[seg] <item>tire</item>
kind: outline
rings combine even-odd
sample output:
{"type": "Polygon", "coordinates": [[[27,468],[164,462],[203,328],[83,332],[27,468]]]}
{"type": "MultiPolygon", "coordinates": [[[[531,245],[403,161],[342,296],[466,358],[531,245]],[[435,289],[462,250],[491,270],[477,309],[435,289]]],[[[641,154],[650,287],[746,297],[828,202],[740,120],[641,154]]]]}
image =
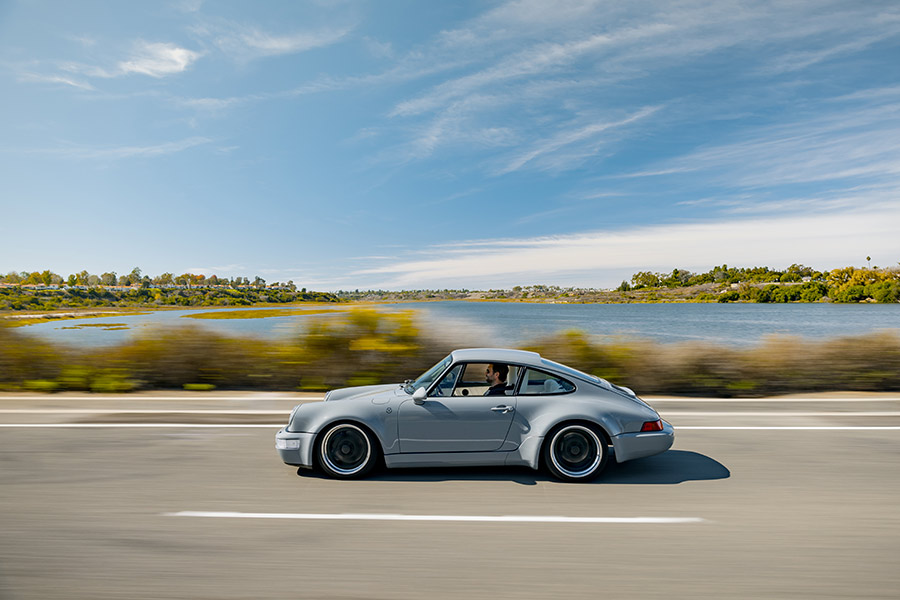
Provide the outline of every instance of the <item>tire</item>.
{"type": "Polygon", "coordinates": [[[339,423],[329,427],[319,436],[316,448],[316,454],[317,462],[324,474],[332,478],[343,479],[352,479],[364,477],[370,473],[378,462],[379,452],[372,435],[363,428],[351,423],[339,423]]]}
{"type": "Polygon", "coordinates": [[[605,468],[608,457],[608,449],[603,436],[595,427],[578,423],[569,423],[552,430],[546,439],[542,451],[543,462],[552,475],[560,480],[568,482],[583,482],[590,481],[597,477],[605,468]]]}

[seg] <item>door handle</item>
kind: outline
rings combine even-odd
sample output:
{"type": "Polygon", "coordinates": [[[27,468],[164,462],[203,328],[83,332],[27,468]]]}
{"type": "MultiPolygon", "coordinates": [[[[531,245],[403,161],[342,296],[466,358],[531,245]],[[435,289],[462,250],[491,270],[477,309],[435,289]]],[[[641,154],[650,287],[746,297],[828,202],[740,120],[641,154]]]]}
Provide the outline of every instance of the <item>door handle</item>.
{"type": "Polygon", "coordinates": [[[500,414],[505,414],[514,410],[514,407],[510,406],[506,405],[508,406],[496,406],[490,409],[493,410],[491,411],[502,413],[500,414]]]}

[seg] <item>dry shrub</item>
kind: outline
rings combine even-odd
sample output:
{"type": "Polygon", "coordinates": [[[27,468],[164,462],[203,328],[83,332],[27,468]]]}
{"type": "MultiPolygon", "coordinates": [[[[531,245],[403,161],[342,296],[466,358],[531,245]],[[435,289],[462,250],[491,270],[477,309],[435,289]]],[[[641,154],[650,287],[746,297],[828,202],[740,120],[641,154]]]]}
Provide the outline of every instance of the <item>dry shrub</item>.
{"type": "Polygon", "coordinates": [[[452,350],[433,340],[425,339],[416,325],[413,312],[386,313],[368,309],[356,309],[337,317],[319,317],[311,319],[305,330],[285,351],[286,358],[296,362],[300,374],[301,386],[306,389],[328,388],[346,385],[363,385],[396,382],[418,375],[452,350]]]}
{"type": "MultiPolygon", "coordinates": [[[[412,312],[389,313],[360,308],[341,315],[312,318],[304,331],[286,341],[224,336],[197,325],[150,330],[118,346],[100,349],[78,349],[50,344],[7,327],[0,327],[0,389],[123,391],[140,388],[182,388],[186,384],[212,385],[219,389],[317,389],[394,382],[417,376],[461,343],[422,334],[412,312]]],[[[746,396],[830,390],[900,391],[900,337],[894,331],[820,342],[776,335],[751,348],[734,348],[702,343],[662,344],[645,340],[595,339],[579,331],[566,331],[527,346],[549,358],[629,387],[642,394],[674,394],[716,396],[746,396]]]]}
{"type": "Polygon", "coordinates": [[[0,323],[0,389],[18,389],[27,381],[54,381],[59,375],[62,368],[71,358],[67,348],[53,345],[22,333],[11,327],[0,323]]]}
{"type": "Polygon", "coordinates": [[[180,388],[187,383],[213,384],[217,387],[234,388],[268,388],[289,385],[278,368],[273,345],[256,339],[227,337],[197,326],[188,325],[176,327],[152,329],[119,346],[94,353],[96,363],[126,370],[146,388],[180,388]]]}
{"type": "Polygon", "coordinates": [[[569,331],[528,346],[545,356],[634,389],[643,394],[674,394],[730,397],[818,391],[890,391],[900,389],[900,336],[891,331],[825,341],[816,341],[784,336],[774,336],[764,339],[760,345],[747,349],[733,348],[698,342],[665,345],[644,340],[611,343],[592,340],[582,333],[569,331]]]}

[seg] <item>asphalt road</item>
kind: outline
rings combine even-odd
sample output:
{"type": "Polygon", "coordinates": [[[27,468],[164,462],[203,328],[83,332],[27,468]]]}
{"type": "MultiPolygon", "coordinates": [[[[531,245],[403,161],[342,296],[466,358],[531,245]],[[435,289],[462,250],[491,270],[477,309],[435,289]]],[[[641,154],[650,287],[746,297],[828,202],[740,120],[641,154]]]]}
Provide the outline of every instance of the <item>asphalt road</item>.
{"type": "Polygon", "coordinates": [[[331,481],[281,464],[273,448],[273,434],[298,397],[274,395],[93,397],[61,396],[20,398],[0,395],[0,599],[195,599],[320,598],[325,599],[518,598],[898,598],[900,575],[900,396],[848,394],[749,402],[649,399],[677,429],[676,446],[666,454],[611,467],[594,484],[563,484],[526,469],[435,469],[382,472],[364,481],[331,481]],[[372,520],[365,515],[411,515],[436,519],[505,516],[613,519],[599,522],[508,522],[492,520],[372,520]],[[233,514],[229,517],[175,516],[184,511],[233,514]],[[254,427],[199,426],[213,421],[254,427]],[[670,518],[675,522],[646,522],[642,518],[670,518]],[[352,521],[328,515],[361,514],[352,521]],[[772,426],[816,429],[767,429],[772,426]]]}

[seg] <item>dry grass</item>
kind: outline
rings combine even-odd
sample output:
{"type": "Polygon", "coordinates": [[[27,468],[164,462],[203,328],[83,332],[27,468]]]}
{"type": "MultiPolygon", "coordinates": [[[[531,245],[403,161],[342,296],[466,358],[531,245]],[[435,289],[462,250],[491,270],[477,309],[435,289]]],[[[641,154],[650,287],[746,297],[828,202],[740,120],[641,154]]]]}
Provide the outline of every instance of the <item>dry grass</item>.
{"type": "Polygon", "coordinates": [[[301,309],[289,309],[280,308],[276,309],[258,309],[236,310],[221,310],[207,311],[183,315],[182,318],[201,319],[250,319],[293,316],[306,316],[320,314],[340,314],[342,311],[324,309],[313,310],[301,309]]]}
{"type": "Polygon", "coordinates": [[[900,390],[900,336],[895,332],[884,332],[862,336],[816,341],[784,336],[769,337],[757,346],[742,349],[697,342],[674,344],[634,341],[615,343],[594,342],[580,331],[562,333],[528,346],[545,356],[629,387],[643,394],[660,393],[725,397],[750,396],[819,391],[881,391],[900,390]]]}
{"type": "MultiPolygon", "coordinates": [[[[9,327],[0,327],[0,389],[122,391],[137,389],[174,388],[196,385],[224,389],[318,390],[344,386],[393,382],[416,376],[453,349],[467,344],[436,338],[419,331],[412,312],[388,313],[356,308],[339,315],[312,317],[301,335],[280,341],[224,336],[190,325],[174,328],[144,330],[129,341],[114,347],[99,349],[75,348],[43,342],[9,327]]],[[[753,396],[816,391],[900,391],[900,336],[891,332],[821,341],[784,337],[770,337],[755,347],[740,349],[702,343],[660,344],[648,341],[600,342],[578,331],[561,333],[527,346],[544,356],[625,385],[642,394],[675,394],[713,396],[753,396]]]]}

